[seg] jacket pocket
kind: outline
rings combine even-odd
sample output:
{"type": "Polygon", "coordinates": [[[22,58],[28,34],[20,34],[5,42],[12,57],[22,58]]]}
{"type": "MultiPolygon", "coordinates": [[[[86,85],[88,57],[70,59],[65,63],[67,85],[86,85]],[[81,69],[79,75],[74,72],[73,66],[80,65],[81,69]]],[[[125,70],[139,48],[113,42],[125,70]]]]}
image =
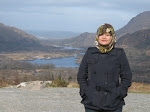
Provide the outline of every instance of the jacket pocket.
{"type": "Polygon", "coordinates": [[[85,94],[87,87],[82,93],[81,95],[80,93],[81,99],[82,97],[81,103],[85,104],[86,97],[87,99],[86,92],[85,94]]]}
{"type": "Polygon", "coordinates": [[[98,91],[93,87],[89,86],[86,90],[85,92],[85,96],[86,96],[84,100],[84,104],[89,105],[95,107],[99,107],[101,104],[104,96],[104,92],[102,91],[98,91]]]}
{"type": "Polygon", "coordinates": [[[120,86],[116,89],[118,89],[118,93],[120,94],[121,98],[125,98],[127,95],[127,93],[128,89],[123,88],[120,86]]]}
{"type": "Polygon", "coordinates": [[[91,105],[91,102],[92,96],[89,89],[91,88],[87,87],[84,92],[83,98],[81,102],[81,103],[89,105],[91,105]]]}
{"type": "Polygon", "coordinates": [[[117,106],[121,100],[120,99],[120,93],[118,93],[117,88],[118,87],[114,87],[110,89],[112,91],[108,92],[108,93],[105,97],[103,105],[105,107],[110,107],[117,106]]]}
{"type": "Polygon", "coordinates": [[[87,97],[85,95],[85,92],[83,92],[83,93],[79,95],[83,98],[87,97]]]}

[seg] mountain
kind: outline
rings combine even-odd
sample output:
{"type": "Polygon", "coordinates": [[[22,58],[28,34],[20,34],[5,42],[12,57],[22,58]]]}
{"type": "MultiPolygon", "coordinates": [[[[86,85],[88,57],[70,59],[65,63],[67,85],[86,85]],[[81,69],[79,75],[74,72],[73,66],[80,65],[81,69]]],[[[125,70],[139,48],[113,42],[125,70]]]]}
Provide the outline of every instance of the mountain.
{"type": "Polygon", "coordinates": [[[120,48],[121,47],[128,48],[133,47],[139,50],[146,50],[150,49],[150,29],[146,29],[144,30],[140,30],[133,33],[127,34],[126,34],[118,39],[117,44],[120,48]]]}
{"type": "MultiPolygon", "coordinates": [[[[126,34],[130,34],[140,30],[146,29],[150,29],[150,11],[146,11],[144,12],[139,14],[135,17],[130,20],[127,25],[126,25],[120,29],[116,31],[116,34],[117,42],[119,38],[126,34]]],[[[69,39],[66,39],[58,41],[55,43],[55,42],[51,44],[55,44],[59,45],[64,46],[81,47],[84,47],[95,46],[94,42],[96,34],[97,33],[91,33],[85,32],[85,33],[78,35],[80,36],[73,37],[69,39]]]]}
{"type": "Polygon", "coordinates": [[[32,50],[37,47],[41,46],[40,43],[40,41],[35,37],[31,35],[30,35],[23,31],[14,27],[10,27],[5,25],[1,23],[0,24],[0,51],[10,51],[25,50],[32,50]]]}
{"type": "Polygon", "coordinates": [[[150,29],[146,29],[144,30],[140,30],[130,34],[126,34],[118,39],[116,46],[117,47],[125,48],[124,49],[125,51],[131,67],[133,75],[133,81],[137,82],[150,83],[150,61],[149,63],[150,59],[150,29]]]}
{"type": "Polygon", "coordinates": [[[83,33],[78,36],[67,39],[63,39],[49,42],[50,45],[65,46],[69,46],[77,48],[86,48],[90,46],[94,46],[94,40],[96,35],[92,33],[84,32],[86,33],[83,33]]]}
{"type": "Polygon", "coordinates": [[[117,40],[122,36],[128,33],[132,33],[139,30],[146,29],[150,29],[150,11],[146,11],[144,12],[139,14],[135,17],[130,20],[127,25],[126,25],[120,29],[116,31],[117,39],[117,40]]]}
{"type": "Polygon", "coordinates": [[[63,41],[63,44],[66,46],[78,47],[82,47],[93,46],[94,44],[95,35],[92,33],[85,32],[85,33],[79,35],[79,36],[68,39],[65,39],[65,41],[63,41]]]}

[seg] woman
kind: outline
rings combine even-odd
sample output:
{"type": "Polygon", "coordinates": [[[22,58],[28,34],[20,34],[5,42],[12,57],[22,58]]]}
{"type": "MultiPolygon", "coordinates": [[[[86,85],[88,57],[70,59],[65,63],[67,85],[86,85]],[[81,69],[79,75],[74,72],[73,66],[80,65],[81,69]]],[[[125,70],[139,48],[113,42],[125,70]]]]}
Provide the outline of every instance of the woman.
{"type": "Polygon", "coordinates": [[[81,62],[77,76],[77,80],[79,85],[80,85],[80,95],[82,99],[81,103],[84,104],[85,110],[85,112],[122,112],[122,108],[125,103],[124,99],[127,95],[128,89],[131,85],[132,78],[132,74],[130,68],[126,55],[123,49],[124,48],[115,48],[116,39],[115,32],[113,28],[110,24],[106,24],[102,25],[98,28],[95,40],[96,47],[89,47],[84,56],[81,62]]]}

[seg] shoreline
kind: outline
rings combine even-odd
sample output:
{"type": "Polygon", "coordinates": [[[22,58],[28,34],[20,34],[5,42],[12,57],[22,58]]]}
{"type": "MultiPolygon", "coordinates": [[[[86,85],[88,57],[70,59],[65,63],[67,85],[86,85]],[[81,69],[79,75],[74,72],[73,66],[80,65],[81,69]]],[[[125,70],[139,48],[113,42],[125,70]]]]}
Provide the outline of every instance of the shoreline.
{"type": "Polygon", "coordinates": [[[16,53],[4,54],[0,54],[0,57],[3,57],[1,58],[0,59],[3,60],[8,60],[23,61],[32,61],[37,59],[37,58],[49,60],[51,59],[55,59],[69,57],[76,57],[74,56],[78,54],[76,53],[47,53],[39,52],[37,53],[33,52],[30,52],[26,53],[16,53]]]}

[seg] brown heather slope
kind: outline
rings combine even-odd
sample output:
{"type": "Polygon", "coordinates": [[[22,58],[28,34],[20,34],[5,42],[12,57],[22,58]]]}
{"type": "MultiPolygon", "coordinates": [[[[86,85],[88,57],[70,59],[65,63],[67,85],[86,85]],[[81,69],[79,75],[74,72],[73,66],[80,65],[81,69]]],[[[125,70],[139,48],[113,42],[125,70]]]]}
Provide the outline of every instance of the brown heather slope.
{"type": "Polygon", "coordinates": [[[40,45],[40,43],[37,38],[33,36],[28,34],[21,30],[14,27],[10,27],[5,25],[1,23],[0,24],[0,49],[1,47],[0,51],[11,51],[15,50],[13,51],[17,50],[15,51],[19,50],[34,49],[34,47],[39,47],[40,45]]]}
{"type": "Polygon", "coordinates": [[[117,40],[122,36],[128,33],[132,33],[137,31],[140,30],[146,29],[150,29],[150,11],[145,11],[139,14],[135,17],[132,18],[127,24],[128,25],[126,25],[120,29],[116,31],[117,39],[117,40]]]}

